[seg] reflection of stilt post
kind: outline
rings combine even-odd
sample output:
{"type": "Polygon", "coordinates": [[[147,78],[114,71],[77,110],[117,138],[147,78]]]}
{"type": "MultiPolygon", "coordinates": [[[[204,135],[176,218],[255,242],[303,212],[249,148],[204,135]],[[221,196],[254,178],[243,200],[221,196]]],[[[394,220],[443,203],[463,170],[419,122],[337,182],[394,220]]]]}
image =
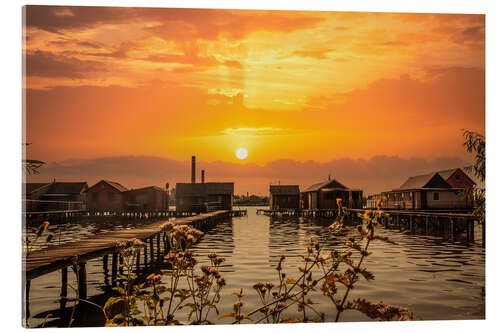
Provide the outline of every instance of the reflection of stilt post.
{"type": "Polygon", "coordinates": [[[118,255],[115,251],[112,256],[112,267],[111,282],[112,286],[115,286],[116,284],[117,273],[118,259],[118,255]]]}
{"type": "Polygon", "coordinates": [[[156,236],[156,240],[157,254],[157,261],[161,260],[160,259],[161,252],[160,239],[161,236],[159,232],[156,236]]]}
{"type": "Polygon", "coordinates": [[[427,215],[425,218],[425,225],[426,235],[430,234],[429,233],[429,218],[427,215]]]}
{"type": "Polygon", "coordinates": [[[484,220],[482,224],[481,222],[482,236],[482,246],[484,249],[485,245],[485,229],[486,229],[485,225],[485,221],[484,220]]]}
{"type": "Polygon", "coordinates": [[[410,233],[414,232],[413,231],[413,217],[411,214],[409,217],[409,225],[410,233]]]}
{"type": "Polygon", "coordinates": [[[474,242],[475,240],[475,231],[474,233],[475,227],[475,220],[471,219],[470,222],[470,226],[471,242],[474,242]]]}
{"type": "Polygon", "coordinates": [[[60,297],[61,297],[60,301],[60,305],[61,315],[63,315],[66,306],[67,300],[67,296],[68,276],[68,270],[67,266],[61,269],[61,288],[60,297]]]}
{"type": "Polygon", "coordinates": [[[153,263],[154,257],[154,248],[153,237],[152,235],[149,239],[150,247],[150,259],[151,263],[153,263]]]}
{"type": "Polygon", "coordinates": [[[137,255],[136,260],[136,271],[138,272],[140,269],[140,261],[141,247],[138,247],[137,250],[136,257],[137,255]]]}
{"type": "Polygon", "coordinates": [[[103,265],[104,277],[104,281],[105,285],[107,285],[109,284],[108,277],[109,273],[108,264],[108,255],[104,255],[103,258],[103,265]]]}
{"type": "Polygon", "coordinates": [[[25,323],[27,323],[30,316],[29,302],[29,298],[30,286],[31,282],[30,280],[26,280],[24,287],[24,310],[25,310],[23,315],[25,316],[25,323]]]}
{"type": "Polygon", "coordinates": [[[124,267],[124,259],[122,253],[119,253],[119,273],[122,274],[123,274],[124,269],[123,265],[124,267]]]}

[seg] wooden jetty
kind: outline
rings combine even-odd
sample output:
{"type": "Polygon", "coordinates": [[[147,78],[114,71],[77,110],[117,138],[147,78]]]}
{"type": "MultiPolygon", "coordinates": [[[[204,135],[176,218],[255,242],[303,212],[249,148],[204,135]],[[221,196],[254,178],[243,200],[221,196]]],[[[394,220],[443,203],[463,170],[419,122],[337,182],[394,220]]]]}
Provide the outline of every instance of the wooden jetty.
{"type": "MultiPolygon", "coordinates": [[[[381,210],[386,215],[382,219],[383,226],[389,228],[397,228],[401,230],[405,229],[414,232],[419,229],[427,234],[434,232],[446,233],[453,240],[455,236],[461,233],[465,233],[468,242],[474,242],[474,233],[475,223],[478,223],[478,218],[471,213],[455,212],[427,211],[393,210],[381,210]]],[[[358,213],[364,213],[367,209],[346,209],[353,220],[359,219],[358,213]]],[[[485,245],[485,229],[483,224],[482,229],[482,244],[485,245]]]]}
{"type": "Polygon", "coordinates": [[[23,219],[28,223],[35,223],[47,220],[53,223],[67,223],[73,221],[109,219],[124,219],[139,220],[162,219],[176,217],[185,217],[197,215],[199,213],[193,212],[180,212],[173,210],[140,211],[113,211],[93,212],[86,210],[53,210],[49,211],[37,211],[23,212],[22,215],[23,219]]]}
{"type": "Polygon", "coordinates": [[[337,209],[276,209],[257,209],[257,214],[260,214],[270,216],[277,216],[300,217],[309,217],[318,218],[325,217],[323,218],[330,217],[337,217],[337,209]]]}
{"type": "MultiPolygon", "coordinates": [[[[479,223],[477,217],[470,213],[442,211],[394,210],[383,210],[386,216],[381,223],[386,227],[390,227],[409,230],[411,232],[421,230],[427,233],[434,232],[447,233],[452,240],[457,235],[461,233],[466,233],[467,241],[474,242],[474,233],[475,223],[479,223]]],[[[307,210],[285,209],[278,210],[264,209],[258,209],[256,214],[262,214],[270,216],[297,217],[325,218],[336,217],[338,213],[336,209],[325,209],[307,210]]],[[[346,208],[352,220],[359,220],[358,213],[364,213],[367,209],[346,208]]],[[[485,245],[485,229],[483,224],[482,229],[482,244],[485,245]]]]}
{"type": "MultiPolygon", "coordinates": [[[[112,254],[112,283],[116,278],[120,260],[117,242],[139,239],[145,242],[143,261],[146,265],[155,261],[161,260],[161,255],[169,252],[168,243],[165,233],[162,229],[166,223],[170,222],[180,225],[189,225],[202,230],[227,218],[247,215],[247,210],[222,210],[193,216],[188,216],[169,221],[165,220],[154,222],[131,229],[107,232],[96,235],[90,238],[48,247],[31,253],[23,258],[24,301],[26,318],[29,317],[29,292],[31,280],[57,270],[61,269],[61,295],[67,295],[67,278],[68,267],[73,267],[77,275],[78,287],[78,299],[87,299],[86,266],[86,262],[92,259],[103,257],[103,267],[107,271],[108,256],[112,254]]],[[[137,259],[137,265],[140,266],[140,254],[137,259]]]]}

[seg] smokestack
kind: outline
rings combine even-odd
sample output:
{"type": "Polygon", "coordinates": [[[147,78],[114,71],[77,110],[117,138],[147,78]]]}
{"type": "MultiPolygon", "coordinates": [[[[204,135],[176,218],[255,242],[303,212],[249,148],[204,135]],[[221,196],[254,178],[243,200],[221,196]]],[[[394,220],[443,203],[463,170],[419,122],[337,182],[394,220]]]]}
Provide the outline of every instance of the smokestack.
{"type": "Polygon", "coordinates": [[[205,170],[201,170],[201,183],[204,183],[205,181],[205,170]]]}
{"type": "Polygon", "coordinates": [[[195,183],[196,181],[196,157],[194,156],[192,156],[192,166],[191,179],[191,183],[195,183]]]}

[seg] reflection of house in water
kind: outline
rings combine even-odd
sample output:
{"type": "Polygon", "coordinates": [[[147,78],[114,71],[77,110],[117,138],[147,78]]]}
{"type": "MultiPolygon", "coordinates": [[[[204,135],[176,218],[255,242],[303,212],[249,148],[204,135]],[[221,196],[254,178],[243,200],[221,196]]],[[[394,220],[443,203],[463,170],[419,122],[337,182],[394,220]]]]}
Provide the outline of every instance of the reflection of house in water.
{"type": "Polygon", "coordinates": [[[298,185],[270,185],[270,198],[269,205],[270,209],[300,209],[300,193],[298,185]]]}
{"type": "Polygon", "coordinates": [[[176,183],[176,211],[187,212],[204,212],[218,210],[232,210],[233,197],[234,191],[234,182],[205,182],[205,174],[203,169],[201,172],[201,183],[196,183],[196,178],[195,174],[196,170],[196,161],[194,155],[192,158],[192,164],[191,183],[176,183]]]}
{"type": "Polygon", "coordinates": [[[125,209],[128,211],[149,211],[168,210],[168,192],[156,186],[150,186],[142,188],[129,190],[124,193],[125,201],[125,209]]]}
{"type": "Polygon", "coordinates": [[[63,210],[85,210],[86,193],[88,186],[86,182],[58,182],[54,181],[50,183],[27,183],[23,185],[23,197],[27,199],[26,206],[26,211],[40,211],[63,210]]]}
{"type": "Polygon", "coordinates": [[[402,184],[400,188],[381,193],[380,197],[383,208],[392,209],[464,209],[471,207],[471,203],[467,201],[462,189],[471,187],[476,184],[460,169],[451,169],[428,174],[410,177],[402,184]]]}
{"type": "Polygon", "coordinates": [[[337,209],[337,204],[336,199],[341,199],[344,206],[351,208],[362,208],[362,190],[356,189],[349,189],[338,181],[333,179],[327,181],[315,184],[301,192],[302,209],[337,209]]]}

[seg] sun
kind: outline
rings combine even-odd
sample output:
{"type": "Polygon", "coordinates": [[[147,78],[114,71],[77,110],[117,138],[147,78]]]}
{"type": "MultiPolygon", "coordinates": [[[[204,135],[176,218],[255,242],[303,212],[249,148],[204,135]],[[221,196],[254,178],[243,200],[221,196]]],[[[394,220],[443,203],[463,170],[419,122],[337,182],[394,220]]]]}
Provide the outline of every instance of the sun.
{"type": "Polygon", "coordinates": [[[248,152],[246,148],[238,148],[236,151],[236,157],[241,160],[246,159],[248,155],[248,152]]]}

